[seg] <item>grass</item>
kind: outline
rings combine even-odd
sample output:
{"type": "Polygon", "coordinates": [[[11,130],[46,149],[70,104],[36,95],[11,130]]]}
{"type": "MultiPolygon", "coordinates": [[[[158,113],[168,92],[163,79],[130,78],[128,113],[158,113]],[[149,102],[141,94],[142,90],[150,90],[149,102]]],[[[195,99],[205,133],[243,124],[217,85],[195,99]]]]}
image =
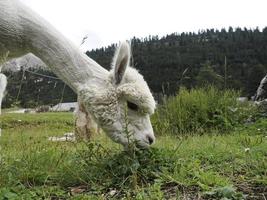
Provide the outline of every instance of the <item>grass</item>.
{"type": "Polygon", "coordinates": [[[155,131],[159,134],[172,134],[176,135],[187,134],[200,134],[211,131],[218,130],[221,134],[230,131],[239,124],[242,124],[248,120],[254,120],[258,111],[257,107],[253,106],[248,102],[241,103],[236,100],[240,96],[239,92],[232,90],[220,90],[211,86],[206,86],[208,87],[188,90],[184,88],[180,89],[178,94],[165,100],[165,104],[160,105],[152,119],[155,131]]]}
{"type": "Polygon", "coordinates": [[[0,127],[4,129],[11,129],[11,130],[15,128],[29,128],[29,126],[35,128],[39,126],[40,124],[42,127],[59,128],[65,127],[68,128],[73,127],[74,122],[74,118],[72,117],[70,113],[59,112],[53,113],[40,113],[37,115],[15,114],[9,114],[4,112],[4,117],[1,117],[0,127]]]}
{"type": "Polygon", "coordinates": [[[73,130],[73,116],[69,113],[21,114],[5,114],[1,116],[2,135],[0,141],[1,150],[0,155],[0,199],[172,199],[245,199],[264,199],[267,195],[267,119],[261,119],[254,123],[237,128],[233,128],[228,134],[219,134],[212,131],[200,134],[180,135],[171,134],[158,136],[156,144],[148,151],[135,151],[131,153],[123,151],[122,147],[112,142],[102,134],[97,137],[93,143],[53,142],[47,140],[49,136],[58,136],[73,130]]]}

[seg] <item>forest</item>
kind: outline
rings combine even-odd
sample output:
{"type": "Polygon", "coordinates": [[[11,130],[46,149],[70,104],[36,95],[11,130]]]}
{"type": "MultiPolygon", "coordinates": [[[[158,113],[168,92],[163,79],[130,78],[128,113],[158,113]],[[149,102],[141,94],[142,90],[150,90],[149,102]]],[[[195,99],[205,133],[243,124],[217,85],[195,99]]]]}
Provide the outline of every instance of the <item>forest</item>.
{"type": "MultiPolygon", "coordinates": [[[[218,30],[214,29],[202,30],[198,32],[175,33],[169,34],[163,37],[155,36],[150,36],[143,38],[132,38],[131,42],[133,54],[132,65],[137,68],[147,81],[157,100],[161,94],[170,95],[176,94],[181,86],[190,89],[204,86],[207,84],[211,84],[220,89],[232,89],[239,90],[242,96],[250,97],[254,95],[260,81],[265,75],[267,71],[267,27],[261,30],[257,29],[237,28],[231,28],[218,30]]],[[[76,101],[76,96],[72,90],[54,75],[51,71],[42,69],[26,69],[22,67],[19,71],[4,71],[8,78],[8,83],[6,96],[3,102],[3,107],[21,106],[24,107],[33,107],[43,105],[52,105],[62,102],[69,102],[76,101]],[[42,74],[47,76],[41,76],[37,74],[42,74]]],[[[113,54],[115,50],[116,44],[98,49],[87,51],[86,54],[107,69],[110,69],[113,54]]]]}

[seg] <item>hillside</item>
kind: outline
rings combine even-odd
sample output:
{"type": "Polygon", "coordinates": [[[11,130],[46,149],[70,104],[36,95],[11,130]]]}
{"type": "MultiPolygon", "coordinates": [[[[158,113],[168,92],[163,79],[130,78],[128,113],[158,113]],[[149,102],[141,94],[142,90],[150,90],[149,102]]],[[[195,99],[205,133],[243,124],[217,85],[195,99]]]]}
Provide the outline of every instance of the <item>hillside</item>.
{"type": "MultiPolygon", "coordinates": [[[[157,36],[150,36],[146,38],[133,38],[131,42],[133,51],[133,64],[144,76],[155,95],[162,93],[169,94],[174,94],[179,86],[183,86],[187,88],[192,88],[208,84],[212,84],[220,88],[231,88],[241,90],[243,96],[252,96],[255,92],[258,85],[261,79],[267,72],[267,28],[260,30],[243,29],[239,28],[234,29],[230,27],[229,29],[216,30],[212,29],[198,32],[199,33],[174,33],[161,38],[157,36]]],[[[3,107],[9,107],[15,103],[21,106],[34,106],[44,104],[54,104],[60,101],[76,101],[76,95],[67,87],[63,91],[64,85],[60,80],[38,76],[21,70],[17,72],[7,72],[9,83],[6,98],[3,103],[3,107]]],[[[86,52],[86,54],[109,70],[115,48],[115,44],[107,47],[86,52]]],[[[47,72],[42,69],[30,69],[33,71],[48,75],[55,76],[51,72],[47,72]]]]}

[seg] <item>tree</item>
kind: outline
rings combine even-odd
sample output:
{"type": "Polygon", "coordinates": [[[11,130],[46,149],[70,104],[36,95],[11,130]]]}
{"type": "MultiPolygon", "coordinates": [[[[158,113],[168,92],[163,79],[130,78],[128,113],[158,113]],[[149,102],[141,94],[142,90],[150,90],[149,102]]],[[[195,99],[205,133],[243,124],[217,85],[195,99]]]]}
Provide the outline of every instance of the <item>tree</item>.
{"type": "Polygon", "coordinates": [[[204,87],[208,85],[212,85],[218,87],[218,88],[222,88],[223,86],[223,77],[219,75],[215,72],[213,68],[209,62],[206,62],[200,69],[198,74],[196,78],[196,86],[199,87],[204,87]]]}

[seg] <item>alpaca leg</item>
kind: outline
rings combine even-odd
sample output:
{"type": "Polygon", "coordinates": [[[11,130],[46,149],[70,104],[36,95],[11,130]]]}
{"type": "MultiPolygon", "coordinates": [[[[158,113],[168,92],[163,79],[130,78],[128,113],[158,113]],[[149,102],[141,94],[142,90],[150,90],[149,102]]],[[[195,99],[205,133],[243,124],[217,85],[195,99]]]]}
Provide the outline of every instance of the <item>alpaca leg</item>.
{"type": "Polygon", "coordinates": [[[97,125],[90,114],[85,110],[83,105],[79,103],[79,108],[77,112],[76,111],[75,129],[75,135],[77,139],[78,140],[82,141],[83,140],[88,142],[97,131],[97,125]]]}
{"type": "Polygon", "coordinates": [[[87,120],[87,125],[86,123],[87,127],[88,133],[90,136],[91,137],[95,135],[97,133],[99,133],[98,127],[99,128],[97,124],[93,118],[93,116],[89,113],[87,112],[86,118],[87,120]]]}
{"type": "Polygon", "coordinates": [[[84,140],[88,140],[91,138],[87,138],[87,127],[86,123],[87,125],[86,113],[82,112],[80,109],[76,112],[75,129],[75,136],[78,141],[84,140]]]}

